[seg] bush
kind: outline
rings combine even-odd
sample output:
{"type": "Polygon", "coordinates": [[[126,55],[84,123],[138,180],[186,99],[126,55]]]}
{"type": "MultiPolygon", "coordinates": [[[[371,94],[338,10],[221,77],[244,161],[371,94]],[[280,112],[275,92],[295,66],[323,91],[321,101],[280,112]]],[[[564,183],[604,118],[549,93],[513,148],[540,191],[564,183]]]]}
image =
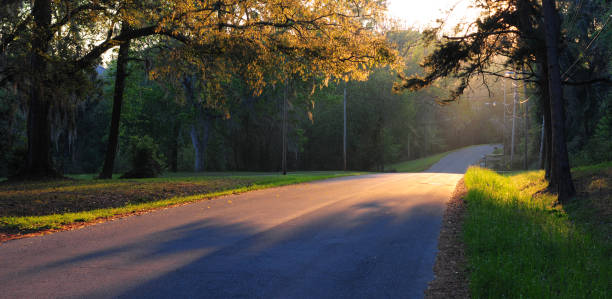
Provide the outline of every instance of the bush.
{"type": "Polygon", "coordinates": [[[608,115],[603,116],[598,122],[593,135],[581,151],[573,155],[573,163],[576,165],[584,165],[593,164],[605,161],[612,161],[612,140],[610,140],[610,136],[612,136],[612,114],[608,113],[608,115]]]}
{"type": "Polygon", "coordinates": [[[27,149],[22,147],[18,147],[9,152],[5,155],[6,163],[2,170],[3,173],[1,175],[11,176],[15,176],[21,171],[24,166],[26,162],[27,156],[27,149]]]}
{"type": "Polygon", "coordinates": [[[158,153],[158,149],[152,138],[148,136],[141,137],[131,137],[128,153],[130,158],[131,169],[128,172],[121,176],[121,178],[150,178],[159,176],[164,168],[163,159],[158,153]]]}

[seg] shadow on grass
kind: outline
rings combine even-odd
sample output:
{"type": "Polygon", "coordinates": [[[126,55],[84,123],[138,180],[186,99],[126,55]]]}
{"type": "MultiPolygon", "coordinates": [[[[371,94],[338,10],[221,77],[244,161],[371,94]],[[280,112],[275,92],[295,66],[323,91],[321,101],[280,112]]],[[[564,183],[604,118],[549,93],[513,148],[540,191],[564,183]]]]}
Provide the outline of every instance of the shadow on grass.
{"type": "MultiPolygon", "coordinates": [[[[553,209],[539,198],[526,198],[514,196],[509,193],[491,198],[492,191],[474,186],[467,195],[468,213],[464,227],[466,244],[471,274],[470,287],[473,297],[496,298],[607,298],[612,294],[610,282],[612,275],[611,248],[594,237],[586,230],[571,223],[565,211],[553,209]]],[[[500,189],[504,187],[489,185],[485,188],[500,189]]]]}

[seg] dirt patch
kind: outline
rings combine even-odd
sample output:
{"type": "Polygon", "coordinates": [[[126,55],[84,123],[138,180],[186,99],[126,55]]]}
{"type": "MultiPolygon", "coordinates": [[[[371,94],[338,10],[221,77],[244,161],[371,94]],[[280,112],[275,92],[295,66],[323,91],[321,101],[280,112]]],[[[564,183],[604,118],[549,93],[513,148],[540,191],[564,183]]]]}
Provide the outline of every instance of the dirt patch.
{"type": "MultiPolygon", "coordinates": [[[[41,236],[63,231],[67,231],[80,229],[89,226],[116,220],[127,217],[141,215],[156,211],[174,208],[180,206],[192,204],[194,202],[187,202],[183,203],[175,204],[157,208],[152,208],[144,210],[114,215],[109,217],[102,217],[91,221],[72,223],[63,225],[59,228],[28,231],[0,229],[0,244],[7,241],[18,239],[41,236]]],[[[212,200],[213,198],[204,197],[200,200],[212,200]]],[[[222,196],[218,198],[224,197],[222,196]]]]}
{"type": "Polygon", "coordinates": [[[577,196],[575,201],[564,207],[565,211],[569,214],[570,218],[573,222],[585,224],[590,226],[608,242],[612,242],[612,168],[608,168],[597,172],[573,173],[577,196]]]}
{"type": "Polygon", "coordinates": [[[470,298],[469,289],[467,263],[464,244],[462,238],[462,230],[466,208],[466,204],[463,199],[467,192],[463,177],[457,184],[451,199],[448,201],[438,241],[438,251],[434,267],[434,280],[430,282],[425,293],[425,298],[470,298]]]}
{"type": "Polygon", "coordinates": [[[121,207],[126,205],[157,201],[177,196],[185,196],[210,193],[251,184],[251,180],[243,179],[211,179],[202,181],[188,182],[142,182],[138,181],[86,182],[73,181],[63,182],[53,182],[45,184],[0,185],[0,216],[36,216],[85,211],[107,208],[121,207]]]}

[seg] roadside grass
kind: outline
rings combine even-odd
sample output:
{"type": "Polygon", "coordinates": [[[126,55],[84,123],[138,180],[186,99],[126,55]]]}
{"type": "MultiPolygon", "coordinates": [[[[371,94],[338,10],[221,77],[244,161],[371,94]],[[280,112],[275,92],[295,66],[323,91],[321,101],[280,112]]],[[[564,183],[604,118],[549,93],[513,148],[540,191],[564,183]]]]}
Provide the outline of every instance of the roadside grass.
{"type": "MultiPolygon", "coordinates": [[[[607,243],[612,243],[612,161],[593,165],[579,167],[572,169],[572,175],[575,183],[578,199],[564,206],[564,208],[572,222],[580,223],[599,237],[606,240],[607,243]]],[[[610,253],[612,260],[612,249],[610,253]]]]}
{"type": "MultiPolygon", "coordinates": [[[[599,197],[593,193],[580,193],[578,200],[567,206],[555,205],[556,197],[543,191],[546,187],[543,171],[532,171],[504,176],[483,168],[471,167],[465,175],[467,210],[464,227],[464,238],[468,260],[471,293],[474,298],[610,298],[612,294],[610,279],[612,275],[612,245],[609,238],[605,238],[592,225],[583,221],[589,217],[578,217],[575,211],[586,210],[584,198],[599,197]],[[581,207],[568,207],[572,205],[581,207]]],[[[581,177],[584,172],[610,171],[609,165],[575,170],[574,176],[581,177]]],[[[607,225],[599,222],[598,227],[607,225]]],[[[608,188],[608,207],[610,201],[608,188]]]]}
{"type": "Polygon", "coordinates": [[[443,158],[449,154],[461,150],[479,145],[473,145],[437,154],[426,157],[408,161],[385,165],[385,170],[395,172],[420,172],[424,171],[428,169],[443,158]]]}
{"type": "Polygon", "coordinates": [[[0,234],[21,234],[50,229],[59,229],[67,225],[86,222],[186,203],[254,190],[338,177],[365,174],[358,172],[299,172],[286,175],[263,173],[216,173],[212,175],[204,175],[191,173],[173,174],[161,178],[121,180],[78,179],[40,182],[18,183],[4,182],[0,183],[0,234]]]}
{"type": "Polygon", "coordinates": [[[385,169],[393,171],[402,172],[419,172],[424,171],[428,169],[440,160],[453,151],[450,151],[442,153],[414,160],[397,163],[386,166],[385,169]]]}

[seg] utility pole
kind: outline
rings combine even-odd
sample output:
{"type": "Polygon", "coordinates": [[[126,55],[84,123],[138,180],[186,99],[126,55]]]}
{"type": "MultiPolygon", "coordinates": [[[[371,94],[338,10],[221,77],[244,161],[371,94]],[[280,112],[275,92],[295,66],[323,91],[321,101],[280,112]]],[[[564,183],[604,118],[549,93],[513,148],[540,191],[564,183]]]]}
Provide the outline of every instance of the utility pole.
{"type": "Polygon", "coordinates": [[[502,140],[504,156],[504,165],[506,162],[506,148],[507,150],[506,143],[506,108],[507,110],[506,103],[506,86],[505,82],[506,82],[505,76],[504,75],[503,82],[503,130],[503,140],[502,140]]]}
{"type": "Polygon", "coordinates": [[[343,124],[344,122],[343,129],[343,170],[346,171],[347,169],[347,114],[346,110],[347,102],[347,91],[346,87],[347,83],[345,80],[344,89],[343,110],[343,124]]]}
{"type": "Polygon", "coordinates": [[[289,82],[288,79],[285,83],[283,99],[282,111],[283,115],[282,132],[282,169],[283,175],[287,175],[287,102],[288,86],[289,82]]]}

